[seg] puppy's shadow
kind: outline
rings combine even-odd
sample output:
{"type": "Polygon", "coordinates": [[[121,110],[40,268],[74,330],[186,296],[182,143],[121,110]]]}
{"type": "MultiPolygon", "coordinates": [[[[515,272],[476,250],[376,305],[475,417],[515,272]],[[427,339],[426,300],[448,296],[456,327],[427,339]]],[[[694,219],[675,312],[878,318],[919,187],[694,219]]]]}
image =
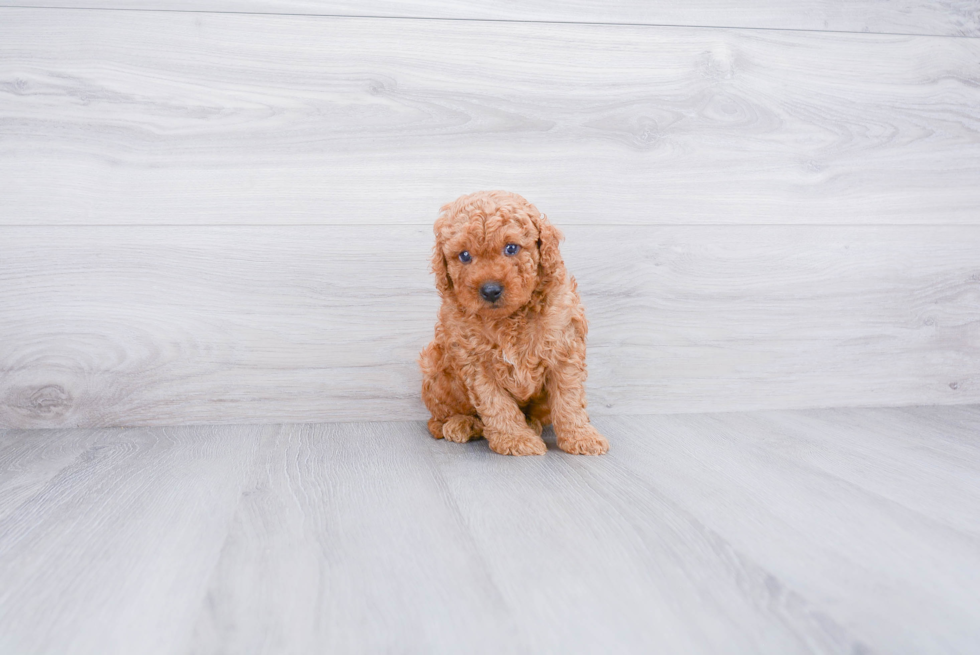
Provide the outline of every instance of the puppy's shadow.
{"type": "MultiPolygon", "coordinates": [[[[436,447],[439,453],[443,455],[453,454],[479,457],[483,456],[504,457],[490,450],[487,440],[482,437],[476,438],[464,443],[456,443],[447,441],[443,439],[437,440],[432,439],[424,423],[420,423],[420,432],[436,447]]],[[[549,451],[558,451],[556,436],[552,426],[548,425],[543,429],[541,437],[545,442],[549,451]]]]}
{"type": "Polygon", "coordinates": [[[557,449],[556,436],[552,425],[548,425],[543,429],[541,437],[545,442],[549,450],[553,450],[557,449]]]}

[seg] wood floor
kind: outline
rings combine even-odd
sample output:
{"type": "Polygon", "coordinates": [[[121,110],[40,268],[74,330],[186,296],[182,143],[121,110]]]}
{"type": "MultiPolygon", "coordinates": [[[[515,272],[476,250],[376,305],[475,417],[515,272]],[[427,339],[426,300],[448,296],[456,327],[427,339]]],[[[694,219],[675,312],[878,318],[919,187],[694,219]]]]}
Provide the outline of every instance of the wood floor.
{"type": "Polygon", "coordinates": [[[514,459],[492,455],[483,441],[462,445],[433,441],[416,422],[24,431],[0,431],[0,653],[346,653],[577,652],[792,653],[800,652],[975,653],[980,649],[980,407],[965,406],[611,417],[595,420],[613,444],[606,458],[574,458],[553,449],[543,458],[514,459]]]}

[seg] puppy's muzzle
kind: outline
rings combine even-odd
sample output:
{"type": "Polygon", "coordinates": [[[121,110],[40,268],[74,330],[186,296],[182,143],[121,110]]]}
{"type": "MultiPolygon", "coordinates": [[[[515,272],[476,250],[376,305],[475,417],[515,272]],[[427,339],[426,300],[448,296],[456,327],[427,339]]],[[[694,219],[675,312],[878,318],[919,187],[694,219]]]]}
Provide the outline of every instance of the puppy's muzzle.
{"type": "Polygon", "coordinates": [[[479,288],[480,296],[486,301],[492,303],[496,302],[501,296],[503,292],[503,286],[498,282],[494,281],[490,281],[485,283],[479,288]]]}

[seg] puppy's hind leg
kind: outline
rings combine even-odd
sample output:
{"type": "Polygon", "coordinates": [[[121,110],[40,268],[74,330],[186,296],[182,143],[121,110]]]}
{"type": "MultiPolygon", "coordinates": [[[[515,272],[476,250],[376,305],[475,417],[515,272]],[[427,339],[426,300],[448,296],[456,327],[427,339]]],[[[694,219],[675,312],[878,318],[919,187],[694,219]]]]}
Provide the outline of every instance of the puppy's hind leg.
{"type": "Polygon", "coordinates": [[[450,364],[446,359],[442,347],[437,342],[433,342],[421,353],[420,362],[423,374],[422,397],[425,404],[432,414],[432,418],[428,422],[428,428],[433,438],[457,442],[465,442],[483,435],[483,424],[467,397],[466,389],[461,380],[454,373],[450,364]]]}

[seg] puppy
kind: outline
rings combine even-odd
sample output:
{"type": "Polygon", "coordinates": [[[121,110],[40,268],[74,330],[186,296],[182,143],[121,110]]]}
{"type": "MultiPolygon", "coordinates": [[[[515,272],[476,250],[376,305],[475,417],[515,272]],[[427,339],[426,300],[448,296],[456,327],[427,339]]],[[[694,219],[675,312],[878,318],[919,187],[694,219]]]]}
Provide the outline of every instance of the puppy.
{"type": "Polygon", "coordinates": [[[431,264],[442,301],[433,341],[421,352],[420,363],[423,375],[422,398],[432,417],[427,424],[433,437],[461,443],[483,435],[494,452],[509,455],[542,455],[547,449],[540,435],[544,425],[553,424],[559,447],[568,453],[598,455],[608,451],[608,441],[589,423],[585,397],[587,323],[574,278],[568,278],[559,250],[561,235],[533,205],[515,193],[488,191],[465,195],[442,207],[434,228],[436,240],[431,264]]]}

